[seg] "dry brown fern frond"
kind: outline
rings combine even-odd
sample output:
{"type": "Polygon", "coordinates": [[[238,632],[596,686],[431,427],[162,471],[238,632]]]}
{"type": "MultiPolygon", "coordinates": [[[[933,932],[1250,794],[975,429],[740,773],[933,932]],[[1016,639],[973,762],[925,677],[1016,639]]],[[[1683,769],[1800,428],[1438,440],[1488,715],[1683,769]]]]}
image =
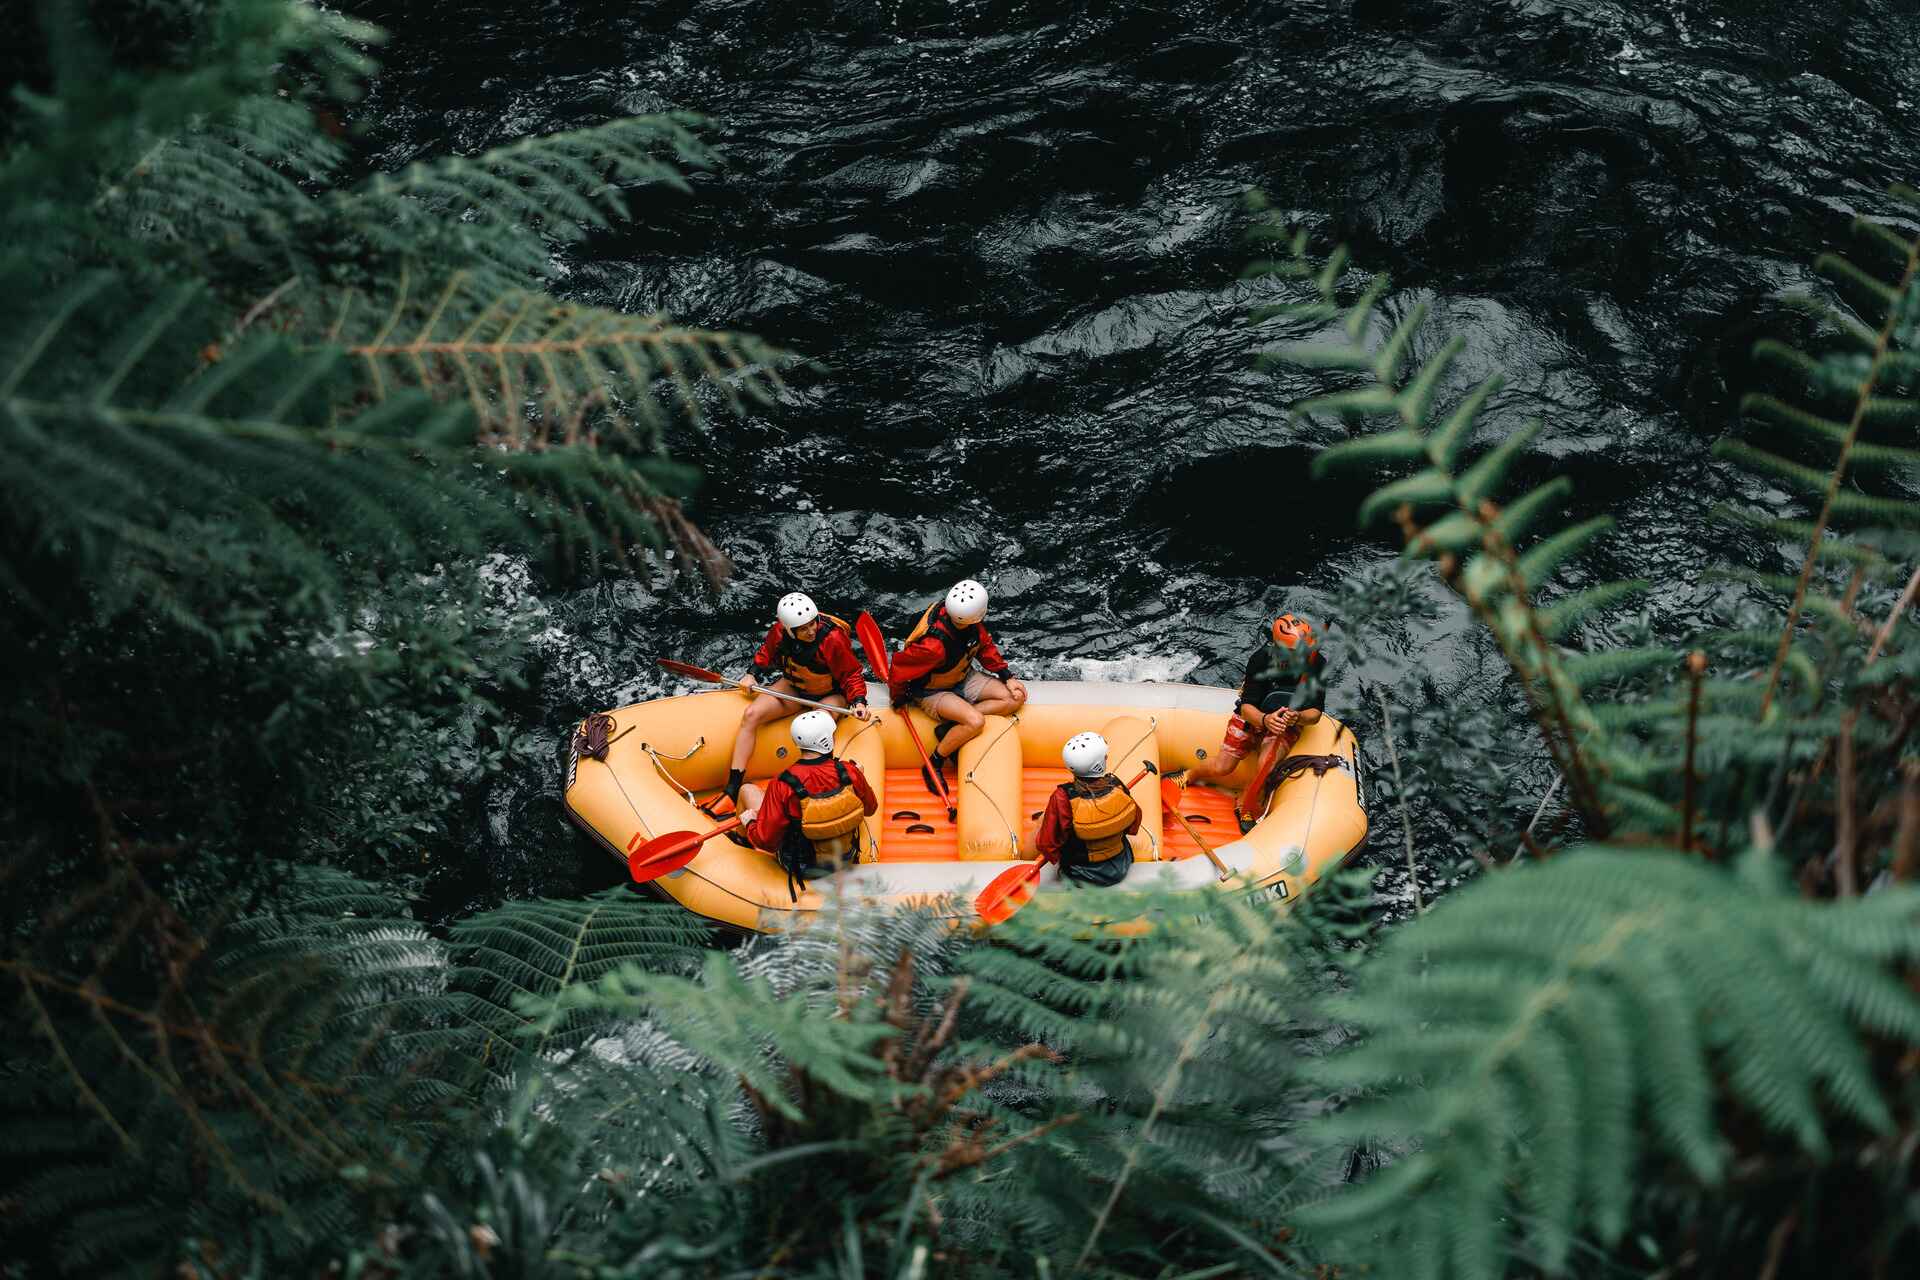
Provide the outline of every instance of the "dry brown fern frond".
{"type": "Polygon", "coordinates": [[[661,314],[634,315],[562,300],[531,289],[486,293],[460,272],[434,293],[418,292],[404,273],[394,298],[382,308],[357,291],[343,295],[328,336],[364,364],[372,392],[381,398],[399,388],[420,389],[441,398],[464,397],[480,425],[481,443],[532,451],[555,445],[599,444],[609,434],[657,449],[670,405],[700,421],[707,396],[716,396],[735,412],[770,400],[785,387],[780,372],[794,357],[754,337],[676,324],[661,314]]]}

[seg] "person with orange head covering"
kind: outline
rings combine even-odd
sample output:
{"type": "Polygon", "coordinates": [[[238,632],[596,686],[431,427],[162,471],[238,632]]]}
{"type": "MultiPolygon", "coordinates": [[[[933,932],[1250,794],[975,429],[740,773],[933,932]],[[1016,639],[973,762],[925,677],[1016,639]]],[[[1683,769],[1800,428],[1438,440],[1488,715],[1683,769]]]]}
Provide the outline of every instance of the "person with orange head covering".
{"type": "Polygon", "coordinates": [[[1325,691],[1322,677],[1326,663],[1311,624],[1291,613],[1284,613],[1271,621],[1262,643],[1249,658],[1242,684],[1220,750],[1186,773],[1185,782],[1216,781],[1232,773],[1250,751],[1260,753],[1255,778],[1243,794],[1243,805],[1262,804],[1265,778],[1296,741],[1302,728],[1319,721],[1324,709],[1325,691]]]}

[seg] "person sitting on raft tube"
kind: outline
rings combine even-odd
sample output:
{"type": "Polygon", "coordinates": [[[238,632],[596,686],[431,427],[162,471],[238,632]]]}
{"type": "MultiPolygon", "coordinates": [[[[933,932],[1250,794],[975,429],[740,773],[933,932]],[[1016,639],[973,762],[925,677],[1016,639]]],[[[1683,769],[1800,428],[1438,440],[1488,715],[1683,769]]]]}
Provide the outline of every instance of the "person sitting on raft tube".
{"type": "Polygon", "coordinates": [[[1186,772],[1184,782],[1216,781],[1232,773],[1249,751],[1259,751],[1263,766],[1242,797],[1250,804],[1257,803],[1267,774],[1297,739],[1302,729],[1320,720],[1326,699],[1323,677],[1326,661],[1310,623],[1285,612],[1269,624],[1269,641],[1260,645],[1248,659],[1243,682],[1219,752],[1186,772]]]}
{"type": "Polygon", "coordinates": [[[835,728],[834,716],[824,710],[809,710],[793,719],[790,733],[802,756],[763,787],[746,783],[741,790],[741,823],[752,846],[773,854],[787,875],[790,894],[797,900],[797,880],[809,880],[831,874],[840,861],[857,861],[858,832],[863,819],[877,813],[878,801],[858,764],[832,756],[835,728]]]}
{"type": "Polygon", "coordinates": [[[1042,857],[1058,863],[1062,877],[1083,884],[1109,888],[1123,880],[1135,862],[1128,835],[1139,831],[1143,812],[1118,777],[1108,772],[1108,744],[1102,735],[1088,732],[1076,735],[1065,744],[1061,758],[1074,777],[1055,789],[1042,816],[1035,845],[1042,857]]]}
{"type": "MultiPolygon", "coordinates": [[[[929,763],[932,770],[942,770],[946,761],[956,758],[960,747],[981,732],[984,715],[1013,713],[1027,699],[1026,687],[1012,672],[983,623],[988,607],[988,592],[976,581],[964,580],[925,609],[891,663],[888,682],[893,705],[902,710],[915,701],[937,721],[929,763]]],[[[937,788],[924,766],[924,779],[930,791],[937,788]]]]}
{"type": "MultiPolygon", "coordinates": [[[[792,592],[778,600],[776,620],[752,661],[748,684],[800,695],[839,706],[848,706],[861,719],[867,716],[865,676],[850,642],[851,628],[842,620],[820,613],[813,601],[804,593],[792,592]]],[[[752,700],[742,718],[730,760],[726,795],[737,801],[759,726],[797,714],[801,706],[748,687],[744,691],[752,700]]]]}

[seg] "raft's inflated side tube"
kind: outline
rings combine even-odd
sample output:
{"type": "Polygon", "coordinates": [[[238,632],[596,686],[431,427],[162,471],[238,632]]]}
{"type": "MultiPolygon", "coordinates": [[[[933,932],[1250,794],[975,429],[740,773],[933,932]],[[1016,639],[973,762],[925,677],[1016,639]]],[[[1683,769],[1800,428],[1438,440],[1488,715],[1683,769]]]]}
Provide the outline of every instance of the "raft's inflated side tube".
{"type": "MultiPolygon", "coordinates": [[[[1147,765],[1159,768],[1160,748],[1154,723],[1135,715],[1122,715],[1107,722],[1100,731],[1109,745],[1108,771],[1127,783],[1147,765]]],[[[1128,837],[1136,861],[1157,861],[1161,858],[1163,817],[1157,773],[1151,773],[1131,787],[1131,794],[1142,810],[1141,830],[1128,837]]]]}
{"type": "Polygon", "coordinates": [[[1024,756],[1016,719],[988,714],[981,733],[963,745],[957,758],[952,795],[958,807],[957,847],[960,859],[968,861],[1006,861],[1019,857],[1018,825],[1024,756]]]}
{"type": "Polygon", "coordinates": [[[1297,897],[1305,887],[1337,867],[1364,840],[1367,830],[1354,737],[1338,722],[1326,716],[1304,730],[1289,755],[1335,756],[1340,762],[1317,776],[1311,768],[1281,783],[1264,815],[1249,833],[1218,851],[1225,861],[1243,873],[1245,883],[1268,890],[1275,898],[1297,897]]]}

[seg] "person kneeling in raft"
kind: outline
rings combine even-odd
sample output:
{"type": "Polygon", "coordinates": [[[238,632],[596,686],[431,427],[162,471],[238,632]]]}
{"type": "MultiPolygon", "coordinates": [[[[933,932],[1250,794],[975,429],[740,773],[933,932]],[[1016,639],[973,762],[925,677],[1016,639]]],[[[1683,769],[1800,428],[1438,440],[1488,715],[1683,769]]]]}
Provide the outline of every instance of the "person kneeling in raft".
{"type": "Polygon", "coordinates": [[[794,718],[789,732],[802,754],[797,762],[762,786],[747,783],[741,790],[742,824],[751,845],[772,854],[787,875],[790,895],[797,901],[797,882],[830,875],[841,861],[858,861],[858,831],[863,819],[877,813],[878,801],[857,763],[832,756],[835,720],[828,711],[810,710],[794,718]]]}
{"type": "Polygon", "coordinates": [[[1026,687],[1013,673],[982,623],[988,609],[988,592],[976,581],[964,580],[924,611],[890,665],[889,688],[893,705],[902,711],[915,701],[938,722],[934,730],[935,746],[922,772],[929,791],[938,790],[928,770],[940,771],[948,760],[956,758],[960,747],[981,732],[984,715],[1012,713],[1026,701],[1026,687]]]}
{"type": "MultiPolygon", "coordinates": [[[[842,620],[820,613],[813,601],[804,593],[792,592],[777,601],[777,618],[752,661],[747,683],[849,707],[862,720],[867,716],[865,676],[850,642],[851,628],[842,620]]],[[[759,726],[794,715],[801,707],[750,687],[744,690],[752,700],[742,718],[733,749],[725,791],[729,799],[737,801],[759,726]]]]}
{"type": "Polygon", "coordinates": [[[1062,877],[1084,884],[1108,888],[1124,880],[1135,859],[1127,836],[1140,830],[1142,812],[1121,780],[1107,771],[1108,743],[1099,733],[1080,733],[1066,742],[1061,758],[1074,777],[1055,788],[1042,817],[1035,845],[1043,858],[1058,862],[1062,877]]]}

